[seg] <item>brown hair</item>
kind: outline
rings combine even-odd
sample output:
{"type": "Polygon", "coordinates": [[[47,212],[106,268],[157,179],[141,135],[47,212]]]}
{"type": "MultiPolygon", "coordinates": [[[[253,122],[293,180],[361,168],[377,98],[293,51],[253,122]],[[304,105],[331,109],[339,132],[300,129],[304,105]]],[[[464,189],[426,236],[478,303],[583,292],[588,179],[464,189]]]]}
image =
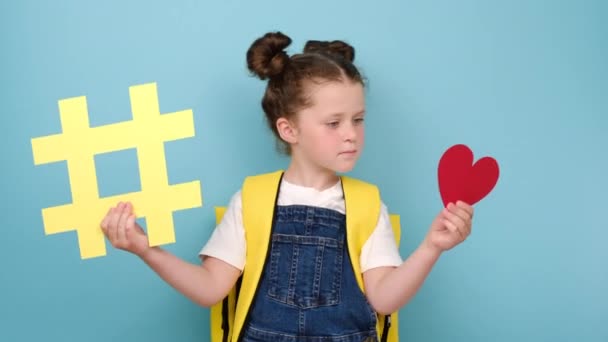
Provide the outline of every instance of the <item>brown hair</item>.
{"type": "Polygon", "coordinates": [[[269,126],[281,144],[283,152],[290,154],[290,149],[288,144],[281,140],[276,127],[276,122],[280,117],[291,118],[300,110],[312,104],[306,88],[310,83],[335,82],[343,82],[347,80],[364,84],[364,80],[353,63],[355,52],[353,47],[342,41],[316,41],[312,40],[307,42],[302,53],[290,56],[284,51],[292,42],[289,37],[280,32],[271,32],[255,40],[247,52],[247,64],[250,71],[262,80],[268,79],[268,84],[262,100],[262,106],[269,126]]]}

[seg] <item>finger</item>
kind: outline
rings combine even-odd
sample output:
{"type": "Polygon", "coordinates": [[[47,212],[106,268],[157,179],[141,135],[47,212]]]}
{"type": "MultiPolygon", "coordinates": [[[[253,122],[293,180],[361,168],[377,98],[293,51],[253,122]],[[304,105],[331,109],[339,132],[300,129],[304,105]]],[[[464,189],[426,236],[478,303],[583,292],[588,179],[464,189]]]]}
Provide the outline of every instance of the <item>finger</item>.
{"type": "Polygon", "coordinates": [[[470,224],[466,226],[465,227],[465,233],[467,238],[469,237],[472,231],[472,225],[470,224]]]}
{"type": "Polygon", "coordinates": [[[432,226],[439,231],[448,230],[450,229],[444,224],[443,223],[444,220],[448,220],[446,215],[448,212],[447,208],[443,208],[434,220],[432,226]]]}
{"type": "Polygon", "coordinates": [[[109,208],[108,211],[102,221],[101,220],[100,226],[105,235],[107,235],[107,231],[109,219],[112,211],[112,208],[109,208]]]}
{"type": "Polygon", "coordinates": [[[463,223],[468,224],[471,220],[471,216],[469,212],[465,209],[460,206],[456,205],[448,205],[448,208],[449,212],[455,215],[461,219],[463,223]]]}
{"type": "Polygon", "coordinates": [[[135,222],[136,218],[136,214],[131,214],[128,218],[126,224],[125,231],[126,237],[129,241],[133,241],[134,237],[138,233],[139,227],[135,222]]]}
{"type": "Polygon", "coordinates": [[[455,211],[455,206],[452,206],[451,212],[449,208],[445,214],[445,218],[446,218],[456,226],[458,227],[462,227],[468,224],[467,223],[467,222],[453,211],[455,211]]]}
{"type": "Polygon", "coordinates": [[[454,232],[460,236],[461,241],[464,240],[464,237],[462,233],[455,224],[447,219],[445,219],[443,220],[446,227],[453,233],[455,233],[454,232]]]}
{"type": "Polygon", "coordinates": [[[453,225],[449,226],[444,223],[449,221],[449,216],[450,214],[448,209],[446,208],[444,208],[441,213],[440,218],[440,219],[443,224],[444,228],[452,232],[454,232],[456,231],[452,228],[454,227],[453,225]]]}
{"type": "Polygon", "coordinates": [[[471,218],[473,217],[474,211],[474,207],[470,205],[465,202],[461,201],[457,201],[456,204],[457,207],[466,211],[471,218]]]}
{"type": "Polygon", "coordinates": [[[464,202],[458,200],[457,205],[461,210],[463,210],[469,215],[467,219],[465,220],[466,224],[464,227],[464,232],[466,237],[467,237],[471,234],[472,228],[472,223],[474,211],[474,207],[464,202]]]}
{"type": "Polygon", "coordinates": [[[125,227],[125,231],[127,239],[129,239],[130,235],[134,233],[135,229],[134,227],[135,225],[135,216],[134,214],[130,214],[130,215],[127,219],[125,227]]]}
{"type": "Polygon", "coordinates": [[[122,212],[124,209],[124,204],[123,202],[119,202],[115,208],[114,208],[112,217],[110,220],[109,230],[110,232],[110,240],[113,244],[117,242],[118,238],[118,234],[119,222],[122,212]]]}
{"type": "Polygon", "coordinates": [[[126,244],[128,240],[127,241],[126,232],[126,223],[128,219],[131,214],[131,204],[127,202],[128,203],[125,203],[123,207],[123,211],[121,212],[118,224],[117,238],[120,243],[126,244]]]}

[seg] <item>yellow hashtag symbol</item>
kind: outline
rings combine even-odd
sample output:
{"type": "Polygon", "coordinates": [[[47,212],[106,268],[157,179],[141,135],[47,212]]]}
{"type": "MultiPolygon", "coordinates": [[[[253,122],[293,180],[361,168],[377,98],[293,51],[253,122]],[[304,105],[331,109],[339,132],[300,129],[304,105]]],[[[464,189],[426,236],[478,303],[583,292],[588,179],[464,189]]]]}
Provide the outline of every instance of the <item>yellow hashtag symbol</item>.
{"type": "Polygon", "coordinates": [[[59,100],[59,107],[62,133],[53,135],[35,138],[31,140],[35,165],[67,160],[73,203],[42,209],[45,234],[53,234],[76,230],[82,259],[106,255],[104,236],[100,228],[101,220],[109,208],[119,201],[131,201],[136,209],[136,217],[146,217],[147,231],[151,247],[175,242],[172,211],[202,206],[202,201],[199,181],[169,185],[164,150],[164,142],[194,136],[193,115],[191,109],[160,115],[156,84],[152,83],[129,87],[133,120],[103,126],[89,127],[87,100],[84,96],[59,100]],[[99,196],[94,158],[95,154],[124,150],[136,147],[140,173],[141,191],[103,198],[99,196]]]}

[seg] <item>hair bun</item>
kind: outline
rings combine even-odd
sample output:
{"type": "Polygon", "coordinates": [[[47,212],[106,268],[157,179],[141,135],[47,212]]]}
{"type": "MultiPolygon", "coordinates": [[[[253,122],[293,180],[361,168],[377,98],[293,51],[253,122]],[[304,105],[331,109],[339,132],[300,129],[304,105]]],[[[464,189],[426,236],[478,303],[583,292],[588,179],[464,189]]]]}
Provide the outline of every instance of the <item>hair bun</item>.
{"type": "Polygon", "coordinates": [[[337,40],[333,41],[321,41],[311,40],[306,43],[304,49],[304,53],[316,53],[327,54],[341,57],[353,63],[355,55],[355,49],[350,45],[342,41],[337,40]]]}
{"type": "Polygon", "coordinates": [[[290,38],[280,32],[270,32],[254,41],[247,52],[247,64],[249,70],[263,80],[276,76],[282,73],[289,61],[289,57],[284,49],[292,43],[290,38]]]}

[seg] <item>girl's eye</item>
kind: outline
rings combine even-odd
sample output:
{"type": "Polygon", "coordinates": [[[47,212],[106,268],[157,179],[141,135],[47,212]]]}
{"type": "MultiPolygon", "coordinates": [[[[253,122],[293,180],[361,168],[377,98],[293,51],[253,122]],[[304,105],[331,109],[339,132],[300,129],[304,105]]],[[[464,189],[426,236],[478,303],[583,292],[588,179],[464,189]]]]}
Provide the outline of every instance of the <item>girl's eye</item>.
{"type": "Polygon", "coordinates": [[[356,118],[355,121],[355,123],[362,123],[364,122],[364,118],[356,118]]]}
{"type": "Polygon", "coordinates": [[[334,128],[338,127],[339,123],[338,121],[335,121],[327,123],[327,126],[331,127],[329,128],[334,128]]]}

